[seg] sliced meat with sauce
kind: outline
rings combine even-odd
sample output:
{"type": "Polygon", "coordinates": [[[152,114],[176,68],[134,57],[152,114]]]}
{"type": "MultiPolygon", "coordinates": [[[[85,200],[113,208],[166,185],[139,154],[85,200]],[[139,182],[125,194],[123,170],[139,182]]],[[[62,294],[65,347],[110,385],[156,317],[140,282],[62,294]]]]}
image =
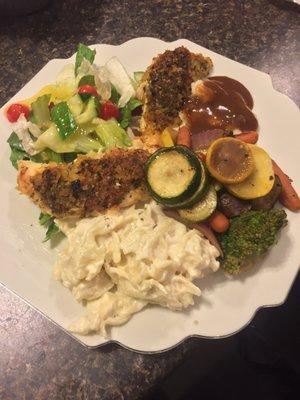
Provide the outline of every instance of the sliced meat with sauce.
{"type": "Polygon", "coordinates": [[[280,195],[282,191],[282,186],[280,181],[277,175],[275,175],[274,185],[273,186],[270,192],[266,194],[266,195],[252,200],[252,208],[255,210],[261,210],[265,211],[270,210],[272,209],[279,198],[280,195]]]}
{"type": "Polygon", "coordinates": [[[240,215],[245,212],[247,212],[251,210],[251,202],[244,200],[239,199],[232,195],[226,191],[222,191],[218,196],[218,201],[219,209],[229,218],[240,215]]]}
{"type": "Polygon", "coordinates": [[[203,150],[207,149],[211,144],[214,141],[222,137],[232,137],[233,135],[231,131],[227,131],[220,129],[213,129],[211,130],[204,130],[192,135],[191,136],[191,144],[192,148],[194,151],[203,150]]]}
{"type": "Polygon", "coordinates": [[[27,195],[41,210],[50,214],[57,218],[82,217],[93,216],[114,207],[126,207],[148,198],[147,192],[144,186],[144,167],[149,155],[147,151],[139,149],[115,149],[108,153],[101,153],[79,156],[72,164],[58,164],[52,162],[48,164],[39,164],[29,161],[18,161],[18,188],[21,193],[27,195]]]}

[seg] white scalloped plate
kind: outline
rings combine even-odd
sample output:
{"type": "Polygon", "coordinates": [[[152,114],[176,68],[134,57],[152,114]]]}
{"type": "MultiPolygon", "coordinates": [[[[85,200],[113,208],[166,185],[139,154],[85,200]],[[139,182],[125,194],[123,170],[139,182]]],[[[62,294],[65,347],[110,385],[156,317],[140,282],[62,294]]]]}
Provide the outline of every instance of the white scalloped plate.
{"type": "MultiPolygon", "coordinates": [[[[300,232],[300,215],[288,212],[289,224],[278,243],[260,265],[236,278],[230,280],[220,271],[198,282],[203,293],[194,306],[183,312],[174,312],[157,307],[150,307],[137,314],[126,324],[112,329],[110,339],[106,340],[97,334],[88,336],[72,335],[85,345],[95,347],[113,341],[131,349],[148,352],[161,351],[176,345],[187,337],[196,335],[201,337],[218,338],[233,334],[243,328],[251,319],[259,307],[283,304],[298,270],[300,258],[299,236],[300,232]]],[[[0,277],[2,284],[66,331],[70,322],[84,312],[84,308],[76,302],[68,290],[52,278],[52,267],[57,250],[50,249],[49,244],[43,244],[44,229],[37,224],[39,210],[26,198],[15,191],[16,174],[9,161],[9,149],[6,141],[10,133],[10,127],[3,115],[4,106],[0,115],[1,143],[0,174],[1,190],[0,205],[1,209],[0,220],[1,224],[0,253],[1,258],[0,277]]],[[[214,64],[213,74],[230,76],[242,82],[252,93],[255,105],[254,109],[260,125],[260,143],[293,179],[296,187],[300,189],[299,157],[300,141],[300,117],[298,108],[288,97],[274,90],[269,75],[233,61],[186,40],[180,40],[168,43],[152,38],[137,38],[117,46],[100,44],[93,46],[97,51],[96,62],[103,65],[111,56],[117,56],[130,72],[145,69],[157,53],[183,45],[194,52],[200,52],[211,57],[214,64]]],[[[43,86],[55,81],[56,76],[63,66],[70,63],[70,59],[56,59],[51,61],[8,102],[30,97],[43,86]]]]}

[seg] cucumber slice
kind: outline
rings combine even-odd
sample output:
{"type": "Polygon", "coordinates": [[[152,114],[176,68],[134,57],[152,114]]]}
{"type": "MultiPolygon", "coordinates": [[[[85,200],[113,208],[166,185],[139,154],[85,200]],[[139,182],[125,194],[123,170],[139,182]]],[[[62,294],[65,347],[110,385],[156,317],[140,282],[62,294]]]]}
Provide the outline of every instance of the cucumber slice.
{"type": "Polygon", "coordinates": [[[89,100],[83,113],[80,114],[75,117],[77,123],[80,124],[84,124],[92,120],[98,116],[98,108],[99,102],[96,98],[92,96],[89,100]]]}
{"type": "Polygon", "coordinates": [[[32,112],[34,120],[35,125],[36,124],[41,128],[47,128],[51,125],[51,121],[49,108],[48,106],[51,96],[50,94],[45,94],[45,95],[38,97],[31,105],[32,112]]]}
{"type": "Polygon", "coordinates": [[[68,137],[73,133],[75,132],[78,127],[76,121],[67,104],[65,101],[64,101],[57,104],[52,108],[50,112],[52,121],[55,123],[58,132],[62,140],[64,140],[68,137]]]}
{"type": "Polygon", "coordinates": [[[145,170],[146,174],[146,180],[149,191],[156,201],[168,206],[175,206],[191,197],[199,186],[201,174],[201,165],[196,155],[185,146],[173,146],[166,148],[161,148],[151,155],[147,162],[145,170]]]}
{"type": "Polygon", "coordinates": [[[191,208],[180,209],[178,212],[181,217],[187,221],[192,222],[198,222],[206,220],[214,211],[217,205],[217,196],[216,191],[212,184],[208,190],[205,196],[201,201],[197,203],[191,208]]]}
{"type": "Polygon", "coordinates": [[[72,113],[75,117],[81,114],[83,110],[84,106],[84,104],[79,95],[77,94],[76,94],[70,98],[67,102],[68,105],[72,113]]]}

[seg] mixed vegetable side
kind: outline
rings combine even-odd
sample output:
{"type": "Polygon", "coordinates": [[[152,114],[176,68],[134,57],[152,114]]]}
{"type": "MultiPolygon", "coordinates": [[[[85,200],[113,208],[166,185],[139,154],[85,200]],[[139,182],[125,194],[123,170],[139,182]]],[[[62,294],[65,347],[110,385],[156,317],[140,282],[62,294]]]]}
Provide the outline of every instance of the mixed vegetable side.
{"type": "Polygon", "coordinates": [[[220,130],[201,131],[202,140],[192,135],[188,126],[184,125],[177,131],[167,128],[161,135],[161,140],[164,147],[158,150],[149,158],[146,169],[147,186],[153,198],[163,206],[168,214],[194,228],[201,230],[210,241],[217,246],[222,254],[222,266],[229,274],[235,274],[261,256],[275,243],[280,229],[286,225],[286,212],[282,209],[273,209],[278,199],[289,211],[300,211],[300,200],[289,179],[269,156],[267,152],[257,145],[258,135],[256,131],[243,132],[235,135],[231,132],[220,130]]]}
{"type": "MultiPolygon", "coordinates": [[[[79,155],[93,151],[103,151],[118,147],[128,147],[132,146],[129,127],[133,128],[139,124],[142,103],[135,96],[135,89],[141,76],[139,72],[135,73],[134,78],[130,78],[122,65],[115,57],[111,59],[102,67],[94,66],[95,51],[84,45],[79,43],[75,64],[66,66],[59,75],[55,84],[45,86],[35,96],[9,106],[6,112],[7,119],[12,123],[13,131],[8,140],[11,150],[10,160],[16,169],[18,160],[30,160],[40,163],[56,162],[61,163],[70,163],[79,155]]],[[[52,217],[46,214],[41,214],[40,219],[41,225],[48,227],[45,240],[50,239],[59,231],[52,217]]]]}

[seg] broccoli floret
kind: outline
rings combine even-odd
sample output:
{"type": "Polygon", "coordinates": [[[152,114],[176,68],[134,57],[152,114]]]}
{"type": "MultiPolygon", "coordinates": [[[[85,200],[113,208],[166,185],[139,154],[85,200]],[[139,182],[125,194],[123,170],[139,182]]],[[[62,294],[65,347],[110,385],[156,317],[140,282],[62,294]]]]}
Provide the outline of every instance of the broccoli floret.
{"type": "Polygon", "coordinates": [[[250,211],[233,218],[230,221],[230,226],[227,232],[219,236],[220,242],[224,252],[224,256],[221,264],[224,270],[231,274],[235,274],[239,273],[241,268],[252,262],[258,257],[266,253],[269,248],[275,243],[279,232],[287,223],[286,214],[284,210],[280,209],[273,209],[269,211],[250,211]]]}

